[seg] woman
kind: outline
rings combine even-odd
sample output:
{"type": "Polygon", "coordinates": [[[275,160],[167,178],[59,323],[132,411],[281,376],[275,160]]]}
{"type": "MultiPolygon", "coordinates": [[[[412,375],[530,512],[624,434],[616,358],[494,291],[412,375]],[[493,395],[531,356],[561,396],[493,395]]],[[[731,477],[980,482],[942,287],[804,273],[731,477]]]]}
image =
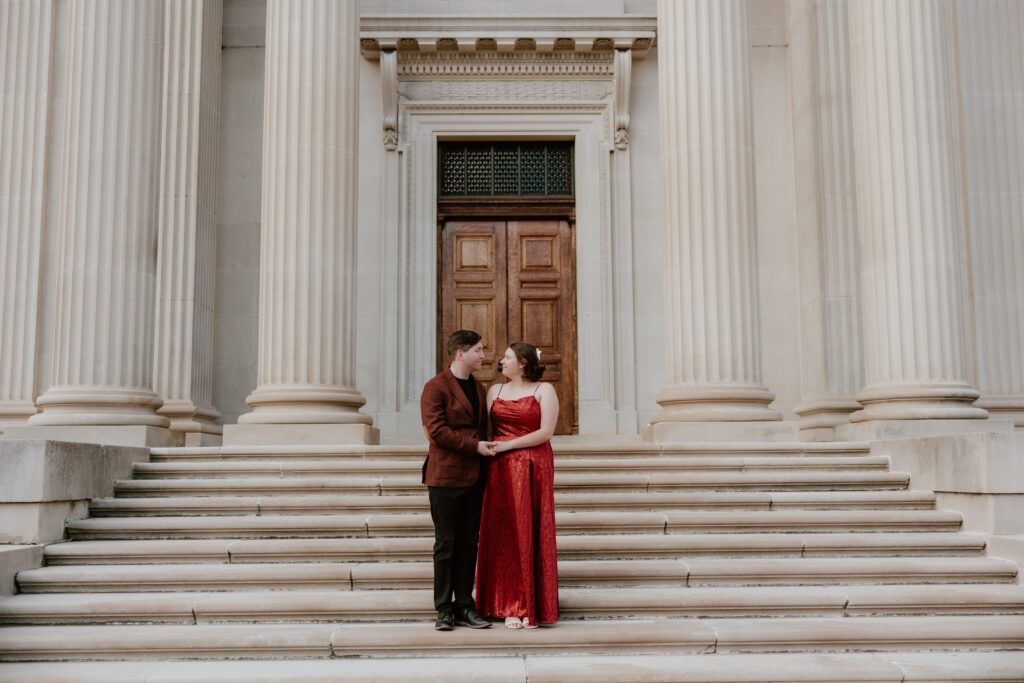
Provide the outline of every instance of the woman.
{"type": "Polygon", "coordinates": [[[519,342],[510,345],[499,366],[507,381],[490,387],[487,400],[497,455],[489,468],[481,521],[477,573],[476,605],[479,615],[503,618],[507,628],[535,628],[539,624],[552,624],[558,619],[557,570],[553,484],[553,456],[550,444],[557,420],[559,407],[556,392],[550,384],[539,382],[544,370],[539,364],[540,352],[531,344],[519,342]]]}

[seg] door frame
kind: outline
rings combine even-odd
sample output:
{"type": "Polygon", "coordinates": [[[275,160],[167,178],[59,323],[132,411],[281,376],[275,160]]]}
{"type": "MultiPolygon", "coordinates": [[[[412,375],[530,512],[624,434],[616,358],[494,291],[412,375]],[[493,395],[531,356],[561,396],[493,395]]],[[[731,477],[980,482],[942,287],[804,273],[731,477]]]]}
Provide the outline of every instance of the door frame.
{"type": "MultiPolygon", "coordinates": [[[[492,220],[498,222],[506,222],[518,220],[551,220],[564,221],[568,224],[570,240],[570,299],[567,307],[571,312],[572,338],[570,387],[574,404],[571,408],[572,419],[569,426],[571,434],[578,434],[580,429],[579,390],[579,333],[577,311],[576,218],[575,199],[529,198],[488,198],[478,199],[438,200],[436,243],[436,292],[442,292],[443,266],[443,227],[447,221],[474,220],[492,220]]],[[[441,296],[436,296],[436,313],[437,366],[439,371],[448,365],[447,349],[442,338],[443,302],[441,296]]]]}
{"type": "Polygon", "coordinates": [[[380,344],[367,357],[379,370],[376,418],[384,430],[409,438],[421,437],[419,401],[423,383],[435,374],[437,314],[437,143],[442,140],[574,140],[575,240],[578,369],[588,369],[577,375],[578,416],[581,434],[638,434],[634,301],[629,150],[616,150],[609,102],[550,103],[478,103],[399,101],[401,137],[396,153],[387,155],[380,192],[385,199],[379,221],[366,228],[379,234],[380,308],[374,313],[380,327],[380,344]]]}

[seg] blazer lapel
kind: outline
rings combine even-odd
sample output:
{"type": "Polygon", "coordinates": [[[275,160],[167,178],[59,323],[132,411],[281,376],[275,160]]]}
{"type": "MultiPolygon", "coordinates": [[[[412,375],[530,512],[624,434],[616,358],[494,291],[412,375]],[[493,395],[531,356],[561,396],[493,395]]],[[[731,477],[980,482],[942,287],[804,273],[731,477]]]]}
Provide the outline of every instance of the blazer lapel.
{"type": "Polygon", "coordinates": [[[449,390],[454,394],[456,398],[466,410],[468,414],[473,415],[478,422],[479,420],[479,415],[474,415],[474,410],[468,398],[462,389],[457,379],[449,368],[444,371],[444,375],[449,386],[449,390]]]}

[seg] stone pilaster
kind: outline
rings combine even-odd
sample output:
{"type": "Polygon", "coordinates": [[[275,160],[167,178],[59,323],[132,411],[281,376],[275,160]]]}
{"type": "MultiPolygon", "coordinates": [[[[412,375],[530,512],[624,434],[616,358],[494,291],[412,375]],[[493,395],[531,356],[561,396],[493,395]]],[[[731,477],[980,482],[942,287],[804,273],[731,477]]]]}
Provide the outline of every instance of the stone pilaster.
{"type": "Polygon", "coordinates": [[[217,146],[222,2],[218,0],[167,0],[165,7],[159,214],[159,248],[157,270],[157,305],[154,362],[156,392],[164,402],[158,413],[169,417],[171,430],[183,433],[186,444],[218,443],[221,427],[214,422],[220,415],[212,404],[213,362],[213,333],[216,235],[217,146]]]}
{"type": "Polygon", "coordinates": [[[54,359],[48,391],[36,401],[42,412],[30,418],[30,425],[46,429],[34,431],[33,436],[116,442],[153,443],[167,436],[166,430],[150,431],[168,425],[168,419],[155,413],[161,403],[152,389],[153,300],[156,268],[157,204],[163,4],[157,0],[78,0],[67,5],[68,21],[66,64],[67,89],[62,114],[63,138],[58,215],[58,252],[54,265],[56,297],[54,359]],[[124,441],[117,434],[131,433],[124,441]]]}
{"type": "Polygon", "coordinates": [[[849,4],[852,82],[865,354],[865,385],[856,398],[866,407],[850,417],[852,422],[986,418],[986,411],[971,404],[980,396],[971,379],[969,311],[966,307],[966,257],[962,173],[959,148],[953,7],[951,0],[892,3],[888,0],[858,0],[849,4]]]}
{"type": "Polygon", "coordinates": [[[849,55],[847,0],[813,0],[799,4],[803,13],[790,29],[793,61],[793,88],[800,96],[794,98],[794,122],[807,143],[796,146],[808,156],[798,160],[798,219],[800,235],[802,366],[802,401],[794,410],[800,417],[801,435],[830,438],[834,427],[848,422],[850,414],[861,407],[854,397],[863,384],[862,339],[858,278],[857,212],[849,55]]]}
{"type": "Polygon", "coordinates": [[[3,36],[0,46],[0,152],[0,435],[6,425],[23,423],[36,412],[37,370],[40,344],[39,339],[41,242],[43,233],[44,178],[53,28],[53,0],[24,0],[0,3],[0,24],[3,36]]]}
{"type": "Polygon", "coordinates": [[[225,443],[338,442],[370,442],[378,439],[370,417],[358,411],[366,401],[355,385],[355,266],[358,111],[358,4],[328,0],[268,0],[267,9],[266,74],[264,114],[258,388],[246,399],[253,410],[225,429],[225,443]]]}
{"type": "Polygon", "coordinates": [[[721,438],[762,438],[766,434],[743,430],[733,423],[779,420],[781,415],[769,407],[774,395],[762,384],[756,264],[752,118],[746,0],[661,0],[658,5],[660,116],[662,155],[662,217],[665,233],[665,287],[668,384],[658,396],[659,410],[645,436],[664,441],[701,434],[714,437],[713,431],[692,429],[695,422],[731,423],[719,431],[721,438]]]}
{"type": "Polygon", "coordinates": [[[1012,418],[1018,428],[1024,428],[1024,185],[1024,130],[1020,129],[1024,116],[1024,42],[1024,6],[1016,0],[974,0],[956,3],[960,47],[960,79],[963,105],[964,151],[970,233],[978,376],[981,398],[977,404],[989,410],[993,417],[1012,418]]]}

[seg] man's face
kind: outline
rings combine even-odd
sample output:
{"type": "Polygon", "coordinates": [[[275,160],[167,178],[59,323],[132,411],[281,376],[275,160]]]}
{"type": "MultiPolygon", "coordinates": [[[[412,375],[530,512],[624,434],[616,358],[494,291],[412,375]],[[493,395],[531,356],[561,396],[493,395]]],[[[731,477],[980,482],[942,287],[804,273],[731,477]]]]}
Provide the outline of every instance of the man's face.
{"type": "Polygon", "coordinates": [[[464,351],[460,351],[462,361],[466,365],[470,372],[474,372],[479,371],[485,358],[483,343],[481,341],[464,351]]]}

